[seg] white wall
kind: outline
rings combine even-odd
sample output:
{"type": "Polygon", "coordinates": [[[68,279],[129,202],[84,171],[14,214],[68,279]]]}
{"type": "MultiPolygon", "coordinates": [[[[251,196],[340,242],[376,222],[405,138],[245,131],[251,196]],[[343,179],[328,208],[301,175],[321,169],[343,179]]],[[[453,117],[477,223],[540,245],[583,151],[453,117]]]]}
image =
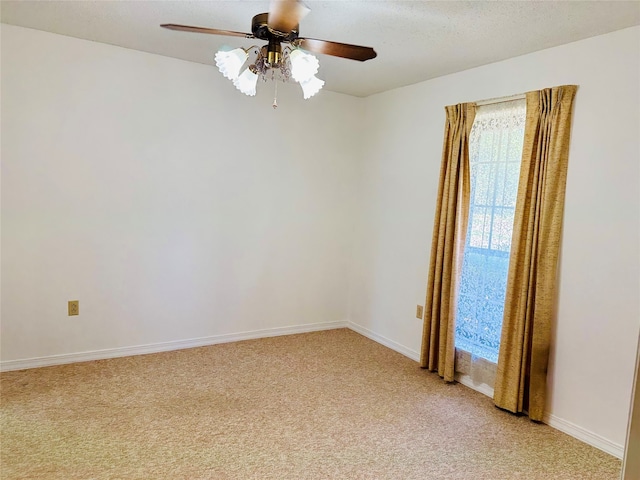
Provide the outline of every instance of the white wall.
{"type": "Polygon", "coordinates": [[[361,115],[362,99],[324,91],[306,102],[294,84],[280,87],[279,110],[271,109],[273,83],[260,85],[257,98],[244,97],[212,67],[13,26],[2,25],[2,361],[166,342],[290,326],[301,326],[347,320],[348,270],[353,211],[354,135],[349,129],[361,115]],[[67,317],[67,300],[80,300],[80,317],[67,317]]]}
{"type": "Polygon", "coordinates": [[[365,150],[361,160],[360,208],[350,300],[350,319],[371,334],[395,348],[417,358],[420,346],[422,322],[414,317],[416,304],[424,304],[443,135],[445,105],[509,95],[562,84],[579,84],[575,105],[567,186],[558,319],[551,362],[548,412],[567,429],[576,426],[583,434],[594,433],[596,441],[610,442],[620,450],[624,443],[640,318],[639,220],[640,112],[640,27],[635,27],[368,97],[365,106],[365,150]]]}

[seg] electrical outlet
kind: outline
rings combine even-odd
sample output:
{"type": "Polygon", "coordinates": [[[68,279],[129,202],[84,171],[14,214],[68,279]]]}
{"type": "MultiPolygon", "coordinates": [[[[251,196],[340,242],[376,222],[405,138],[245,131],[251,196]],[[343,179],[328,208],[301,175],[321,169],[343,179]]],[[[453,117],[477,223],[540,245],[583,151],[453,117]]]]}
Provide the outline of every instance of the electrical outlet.
{"type": "Polygon", "coordinates": [[[423,306],[419,305],[417,305],[416,310],[416,318],[421,319],[423,319],[423,306]]]}
{"type": "Polygon", "coordinates": [[[77,300],[73,301],[69,301],[68,304],[68,316],[80,315],[79,314],[79,302],[80,301],[77,300]]]}

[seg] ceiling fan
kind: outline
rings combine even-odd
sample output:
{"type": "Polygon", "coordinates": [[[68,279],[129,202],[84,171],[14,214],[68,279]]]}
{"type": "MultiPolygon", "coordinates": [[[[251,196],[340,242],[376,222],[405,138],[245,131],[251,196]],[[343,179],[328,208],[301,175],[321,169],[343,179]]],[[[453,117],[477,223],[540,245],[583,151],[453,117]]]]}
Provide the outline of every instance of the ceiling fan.
{"type": "MultiPolygon", "coordinates": [[[[160,26],[171,30],[259,39],[269,43],[261,47],[253,46],[247,49],[241,48],[218,51],[215,56],[216,64],[225,77],[229,78],[241,92],[251,96],[256,94],[257,79],[289,82],[290,78],[301,85],[305,99],[315,95],[325,83],[315,76],[319,67],[319,61],[310,52],[363,61],[375,58],[377,55],[373,48],[330,41],[299,37],[299,22],[311,10],[299,0],[271,0],[269,12],[255,15],[252,20],[251,33],[173,24],[164,24],[160,26]],[[247,61],[251,52],[253,56],[252,62],[240,73],[247,61]]],[[[278,103],[274,98],[274,109],[278,103]]]]}

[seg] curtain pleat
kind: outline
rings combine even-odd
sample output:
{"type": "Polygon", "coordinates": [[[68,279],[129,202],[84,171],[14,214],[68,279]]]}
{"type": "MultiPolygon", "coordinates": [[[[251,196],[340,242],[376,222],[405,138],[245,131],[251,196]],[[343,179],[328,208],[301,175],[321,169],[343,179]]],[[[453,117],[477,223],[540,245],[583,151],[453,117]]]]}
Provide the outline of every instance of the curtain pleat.
{"type": "Polygon", "coordinates": [[[458,284],[467,227],[470,191],[469,162],[469,137],[475,114],[475,103],[465,103],[446,107],[446,118],[442,160],[433,233],[422,342],[421,357],[421,366],[436,372],[448,382],[454,382],[455,344],[455,318],[458,284]]]}
{"type": "Polygon", "coordinates": [[[526,411],[532,420],[542,421],[546,402],[547,372],[552,322],[555,312],[557,267],[562,228],[573,100],[578,86],[570,85],[526,93],[527,113],[523,153],[515,215],[503,322],[494,397],[497,406],[515,413],[526,411]]]}

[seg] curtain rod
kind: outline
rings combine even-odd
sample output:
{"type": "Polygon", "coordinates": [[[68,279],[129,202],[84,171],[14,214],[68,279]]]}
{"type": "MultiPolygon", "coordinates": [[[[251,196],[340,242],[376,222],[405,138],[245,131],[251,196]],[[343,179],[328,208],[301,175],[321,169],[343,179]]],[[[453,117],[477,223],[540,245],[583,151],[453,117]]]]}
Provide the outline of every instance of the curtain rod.
{"type": "Polygon", "coordinates": [[[522,94],[518,94],[510,96],[492,98],[475,102],[477,106],[481,106],[493,104],[509,102],[511,101],[525,99],[527,94],[522,94]]]}

